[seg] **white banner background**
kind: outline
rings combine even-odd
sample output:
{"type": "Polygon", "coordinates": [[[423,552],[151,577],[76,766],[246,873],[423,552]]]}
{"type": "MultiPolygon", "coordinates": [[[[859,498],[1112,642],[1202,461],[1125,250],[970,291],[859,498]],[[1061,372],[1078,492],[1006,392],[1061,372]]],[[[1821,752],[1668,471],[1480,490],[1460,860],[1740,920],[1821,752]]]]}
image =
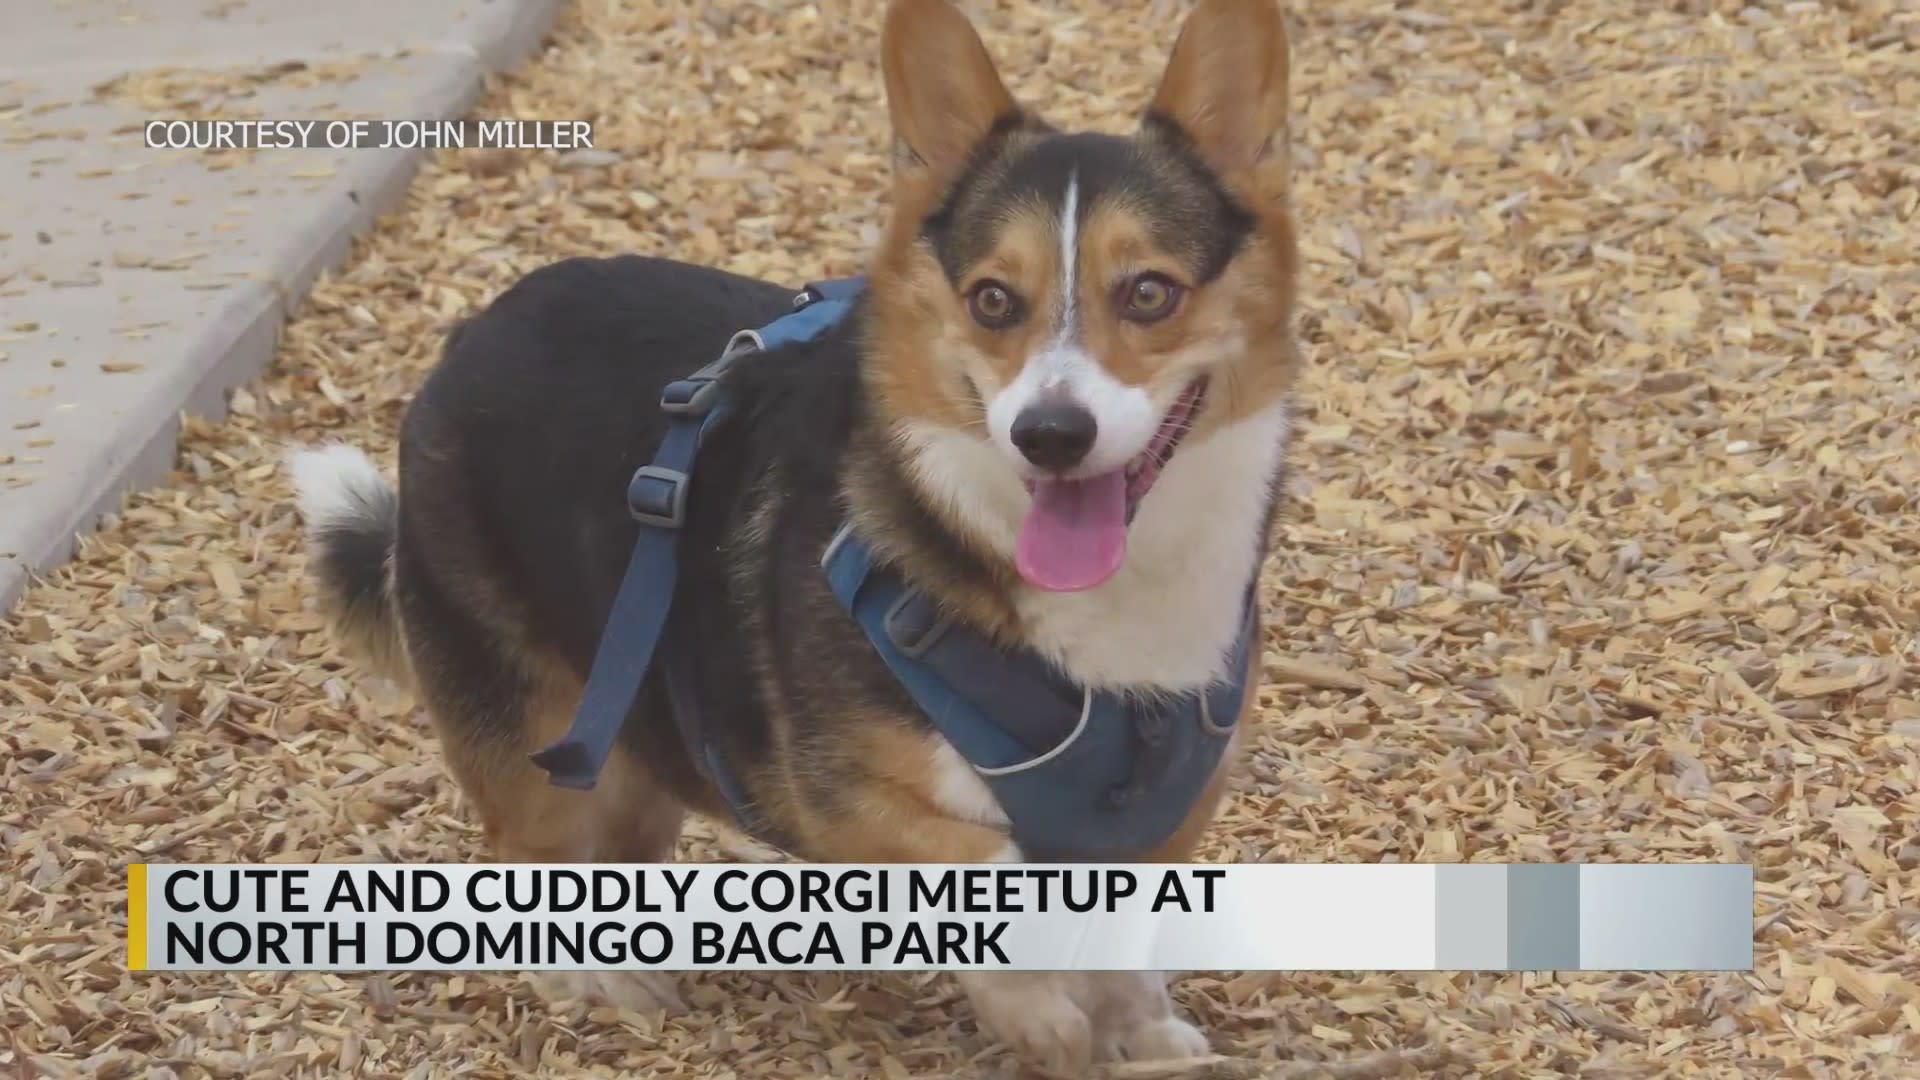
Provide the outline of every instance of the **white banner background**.
{"type": "MultiPolygon", "coordinates": [[[[636,867],[489,865],[398,866],[356,864],[300,866],[149,866],[145,891],[145,967],[156,970],[556,970],[634,968],[665,970],[949,970],[974,967],[1020,970],[1431,968],[1434,963],[1434,867],[1423,865],[1064,866],[1044,868],[1071,876],[1076,900],[1089,896],[1088,875],[1105,882],[1130,875],[1135,891],[1083,914],[1066,908],[1057,879],[1043,911],[1039,884],[1016,876],[1018,910],[967,911],[963,901],[929,909],[924,893],[945,875],[1027,875],[1040,867],[700,864],[636,867]],[[473,947],[483,924],[498,941],[517,922],[530,934],[542,924],[614,924],[602,938],[625,950],[634,928],[655,923],[672,938],[671,951],[656,962],[554,959],[477,960],[473,947]],[[554,911],[546,904],[529,913],[479,909],[502,898],[502,874],[514,875],[516,896],[526,897],[535,870],[592,877],[595,870],[616,871],[662,911],[554,911]],[[871,891],[870,911],[803,911],[797,900],[781,910],[726,910],[753,899],[752,879],[768,875],[796,883],[791,893],[774,882],[761,885],[761,897],[776,904],[797,889],[802,870],[868,875],[846,885],[871,891]],[[443,876],[451,890],[444,906],[425,912],[324,907],[342,874],[351,878],[363,903],[371,894],[369,879],[425,872],[443,876]],[[412,933],[387,929],[394,922],[427,932],[443,922],[466,927],[464,956],[404,955],[419,942],[412,933]],[[964,956],[899,955],[898,946],[916,927],[929,945],[938,944],[943,923],[965,938],[964,956]],[[270,923],[286,927],[284,962],[258,948],[270,923]],[[243,956],[225,963],[208,947],[198,962],[177,946],[176,935],[243,956]],[[719,955],[696,953],[696,923],[718,928],[719,955]],[[821,926],[829,928],[841,955],[805,957],[821,926]],[[330,933],[362,936],[363,954],[327,949],[330,933]],[[305,901],[290,911],[280,903],[286,881],[302,881],[305,901]],[[1005,923],[992,938],[1007,961],[973,947],[978,937],[1005,923]],[[1166,881],[1176,882],[1187,903],[1154,903],[1166,881]],[[207,899],[229,903],[242,873],[237,905],[225,912],[206,910],[207,899]],[[678,910],[667,876],[692,884],[678,910]],[[303,955],[299,924],[312,924],[313,955],[303,955]],[[759,942],[761,955],[733,948],[745,935],[759,942]],[[917,911],[912,891],[916,872],[923,882],[917,911]],[[787,956],[771,956],[776,926],[779,944],[787,956]],[[870,937],[892,946],[867,951],[870,937]]],[[[663,937],[652,929],[639,938],[643,948],[657,948],[663,937]]],[[[460,936],[444,930],[438,940],[453,949],[460,936]]],[[[957,886],[946,898],[965,900],[957,886]]]]}
{"type": "Polygon", "coordinates": [[[863,866],[841,864],[443,865],[330,864],[305,866],[134,866],[129,869],[129,967],[136,970],[964,970],[1354,971],[1359,970],[1752,970],[1753,870],[1741,865],[1386,864],[863,866]],[[326,904],[343,881],[365,905],[375,879],[445,883],[445,899],[430,910],[326,904]],[[572,883],[625,883],[618,910],[595,911],[572,883]],[[518,899],[558,877],[568,887],[519,913],[502,904],[508,879],[518,899]],[[1083,904],[1096,883],[1132,882],[1125,896],[1103,886],[1093,910],[1076,912],[1063,901],[1062,875],[1083,904]],[[550,949],[554,929],[603,950],[576,958],[550,949]],[[509,941],[517,926],[519,953],[479,955],[483,927],[495,943],[509,941]],[[810,878],[826,907],[800,903],[810,878]],[[955,884],[929,906],[929,891],[950,877],[955,884]],[[358,950],[327,948],[342,936],[360,941],[358,950]],[[284,889],[297,880],[301,902],[287,906],[284,889]]]}

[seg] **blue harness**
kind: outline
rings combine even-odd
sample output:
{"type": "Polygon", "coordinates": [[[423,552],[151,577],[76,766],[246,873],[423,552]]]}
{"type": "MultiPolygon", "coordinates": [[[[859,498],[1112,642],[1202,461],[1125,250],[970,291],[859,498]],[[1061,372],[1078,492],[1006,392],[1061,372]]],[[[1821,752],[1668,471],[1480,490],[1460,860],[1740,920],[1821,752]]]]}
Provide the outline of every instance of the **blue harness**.
{"type": "MultiPolygon", "coordinates": [[[[1029,861],[1101,861],[1137,857],[1171,838],[1194,808],[1217,768],[1239,715],[1258,633],[1253,585],[1246,592],[1242,625],[1224,678],[1202,691],[1177,694],[1084,689],[1035,652],[1003,649],[952,617],[882,563],[849,524],[839,529],[820,562],[832,591],[927,719],[984,781],[1009,819],[1011,835],[1029,861]]],[[[841,320],[864,286],[864,278],[810,284],[795,300],[795,310],[760,329],[736,333],[718,360],[665,387],[660,403],[669,427],[652,463],[634,473],[626,498],[640,533],[601,638],[575,720],[562,740],[531,755],[556,786],[591,790],[657,653],[677,727],[695,766],[719,789],[744,831],[780,843],[706,737],[687,659],[662,638],[677,581],[679,540],[695,458],[705,434],[727,410],[719,379],[739,356],[814,339],[841,320]]]]}

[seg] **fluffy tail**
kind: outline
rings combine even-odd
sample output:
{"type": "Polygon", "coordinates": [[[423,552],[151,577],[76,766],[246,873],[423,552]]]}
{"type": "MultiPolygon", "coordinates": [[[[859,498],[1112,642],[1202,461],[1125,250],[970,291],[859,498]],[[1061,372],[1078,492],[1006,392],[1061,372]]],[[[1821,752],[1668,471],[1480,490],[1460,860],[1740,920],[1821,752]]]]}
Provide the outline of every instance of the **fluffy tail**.
{"type": "Polygon", "coordinates": [[[286,461],[307,530],[311,570],[337,639],[382,676],[404,683],[409,675],[394,604],[392,565],[397,532],[399,496],[395,488],[363,452],[347,445],[332,444],[319,448],[294,451],[286,461]]]}

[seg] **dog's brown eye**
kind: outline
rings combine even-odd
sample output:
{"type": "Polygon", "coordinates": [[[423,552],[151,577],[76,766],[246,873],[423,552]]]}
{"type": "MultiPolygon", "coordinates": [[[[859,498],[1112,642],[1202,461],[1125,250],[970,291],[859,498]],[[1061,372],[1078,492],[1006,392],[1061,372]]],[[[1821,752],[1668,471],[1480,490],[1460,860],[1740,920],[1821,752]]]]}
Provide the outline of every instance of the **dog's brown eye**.
{"type": "Polygon", "coordinates": [[[1150,272],[1134,277],[1125,287],[1124,312],[1127,318],[1137,322],[1154,322],[1169,315],[1177,305],[1180,295],[1180,286],[1161,275],[1150,272]]]}
{"type": "Polygon", "coordinates": [[[985,281],[976,286],[969,295],[969,309],[974,319],[981,325],[990,329],[999,329],[1012,325],[1018,318],[1020,313],[1018,300],[1007,287],[993,281],[985,281]]]}

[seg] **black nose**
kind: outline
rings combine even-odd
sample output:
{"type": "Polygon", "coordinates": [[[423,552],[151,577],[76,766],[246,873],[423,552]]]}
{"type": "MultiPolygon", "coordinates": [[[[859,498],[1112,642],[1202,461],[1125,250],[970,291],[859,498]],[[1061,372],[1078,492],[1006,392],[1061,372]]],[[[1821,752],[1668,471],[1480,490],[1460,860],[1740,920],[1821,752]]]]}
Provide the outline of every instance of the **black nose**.
{"type": "Polygon", "coordinates": [[[1011,441],[1032,464],[1051,470],[1066,470],[1081,462],[1093,446],[1097,433],[1097,424],[1091,412],[1076,402],[1037,402],[1016,415],[1010,431],[1011,441]]]}

